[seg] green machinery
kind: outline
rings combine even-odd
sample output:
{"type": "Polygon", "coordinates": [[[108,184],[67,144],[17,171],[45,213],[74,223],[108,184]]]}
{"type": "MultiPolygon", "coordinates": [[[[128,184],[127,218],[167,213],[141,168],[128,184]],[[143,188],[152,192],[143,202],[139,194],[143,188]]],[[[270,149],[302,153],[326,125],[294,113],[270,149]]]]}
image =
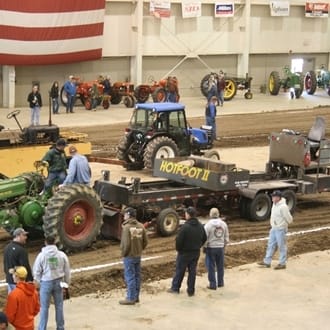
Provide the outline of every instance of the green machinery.
{"type": "Polygon", "coordinates": [[[82,250],[88,246],[95,240],[100,228],[102,221],[102,205],[98,196],[93,189],[85,185],[76,184],[65,186],[54,193],[50,198],[45,194],[42,193],[44,185],[44,178],[42,174],[37,171],[22,174],[22,175],[12,178],[1,176],[0,181],[0,227],[4,228],[7,232],[12,233],[16,227],[22,227],[29,232],[31,237],[42,237],[42,235],[56,235],[58,246],[68,251],[82,250]]]}
{"type": "Polygon", "coordinates": [[[275,71],[272,71],[269,77],[268,85],[269,91],[271,95],[278,95],[281,88],[285,91],[290,91],[291,98],[300,98],[301,95],[304,89],[304,78],[302,74],[297,72],[292,72],[288,66],[283,67],[284,78],[280,78],[279,72],[275,71]]]}

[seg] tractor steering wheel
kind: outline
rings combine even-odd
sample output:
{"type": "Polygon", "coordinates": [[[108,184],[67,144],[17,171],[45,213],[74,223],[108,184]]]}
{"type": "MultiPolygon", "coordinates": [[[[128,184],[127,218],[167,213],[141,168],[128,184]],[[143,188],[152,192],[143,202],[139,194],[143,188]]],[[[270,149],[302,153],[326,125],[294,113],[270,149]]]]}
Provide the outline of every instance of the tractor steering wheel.
{"type": "Polygon", "coordinates": [[[13,111],[8,114],[7,115],[7,119],[12,119],[10,118],[14,117],[20,113],[20,110],[15,110],[13,111]]]}

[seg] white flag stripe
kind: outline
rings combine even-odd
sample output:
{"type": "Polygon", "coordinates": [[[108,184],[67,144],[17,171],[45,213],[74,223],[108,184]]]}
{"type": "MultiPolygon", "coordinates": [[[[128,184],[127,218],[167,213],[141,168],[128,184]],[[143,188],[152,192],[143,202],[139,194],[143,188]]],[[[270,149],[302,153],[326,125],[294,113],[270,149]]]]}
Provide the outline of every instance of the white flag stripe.
{"type": "Polygon", "coordinates": [[[64,40],[46,41],[27,41],[29,42],[20,41],[20,42],[2,39],[0,39],[0,47],[2,54],[29,55],[40,55],[59,54],[64,53],[84,51],[85,50],[98,49],[102,43],[103,36],[98,36],[94,37],[84,38],[64,40]]]}
{"type": "Polygon", "coordinates": [[[55,27],[68,26],[81,25],[92,24],[96,23],[103,22],[104,18],[104,8],[99,10],[83,11],[64,13],[36,13],[38,14],[28,13],[30,14],[8,11],[0,10],[0,24],[5,25],[19,27],[55,27]]]}

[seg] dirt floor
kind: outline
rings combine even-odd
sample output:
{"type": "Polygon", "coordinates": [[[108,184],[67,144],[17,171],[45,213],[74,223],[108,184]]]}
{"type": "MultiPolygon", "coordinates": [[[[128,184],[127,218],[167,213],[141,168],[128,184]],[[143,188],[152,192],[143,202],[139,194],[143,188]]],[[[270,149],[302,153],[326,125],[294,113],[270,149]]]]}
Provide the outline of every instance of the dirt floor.
{"type": "MultiPolygon", "coordinates": [[[[316,115],[322,115],[330,123],[330,108],[321,108],[311,110],[294,111],[239,115],[229,115],[218,118],[218,134],[222,139],[216,142],[216,147],[221,148],[264,146],[268,145],[268,136],[271,131],[277,131],[287,128],[307,133],[316,115]]],[[[265,250],[265,241],[252,241],[258,238],[267,237],[269,226],[269,222],[249,222],[239,217],[238,210],[224,209],[224,213],[230,230],[230,238],[232,243],[244,240],[252,240],[243,245],[230,245],[226,251],[226,267],[230,268],[234,266],[255,262],[261,259],[265,250]]],[[[174,248],[174,237],[161,238],[151,234],[150,243],[146,251],[147,257],[162,256],[145,262],[143,269],[144,286],[153,281],[168,278],[173,274],[175,253],[174,248]]],[[[294,222],[290,227],[290,232],[305,231],[320,227],[330,227],[329,211],[330,201],[330,194],[324,194],[309,196],[299,198],[296,211],[294,215],[294,222]]],[[[103,292],[112,289],[124,287],[122,265],[83,272],[76,271],[74,278],[71,289],[71,295],[75,297],[90,293],[103,292]]],[[[73,269],[92,265],[114,263],[121,261],[118,242],[107,240],[98,240],[92,247],[83,252],[70,255],[70,261],[73,269]]],[[[93,155],[115,157],[115,150],[118,140],[122,136],[125,125],[115,125],[73,128],[82,132],[88,133],[93,146],[93,155]]],[[[302,233],[298,236],[290,236],[288,240],[290,257],[308,252],[328,250],[330,245],[330,229],[321,231],[302,233]]],[[[27,243],[30,257],[32,263],[42,244],[41,240],[27,243]]],[[[2,250],[11,238],[3,232],[0,236],[0,249],[2,250]]],[[[200,125],[204,122],[204,118],[197,118],[189,121],[192,126],[200,125]]],[[[0,306],[2,306],[5,295],[1,293],[0,306]]],[[[0,279],[5,278],[1,268],[0,279]]],[[[205,271],[202,265],[199,272],[205,271]]]]}

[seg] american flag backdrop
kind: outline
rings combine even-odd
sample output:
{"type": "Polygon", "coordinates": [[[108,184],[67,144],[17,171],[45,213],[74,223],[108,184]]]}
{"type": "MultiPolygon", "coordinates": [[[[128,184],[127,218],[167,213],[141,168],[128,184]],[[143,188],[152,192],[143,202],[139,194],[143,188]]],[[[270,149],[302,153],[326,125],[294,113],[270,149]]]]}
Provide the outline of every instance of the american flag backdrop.
{"type": "Polygon", "coordinates": [[[70,63],[98,59],[102,57],[103,32],[105,4],[105,0],[0,0],[0,65],[37,65],[70,63]]]}

